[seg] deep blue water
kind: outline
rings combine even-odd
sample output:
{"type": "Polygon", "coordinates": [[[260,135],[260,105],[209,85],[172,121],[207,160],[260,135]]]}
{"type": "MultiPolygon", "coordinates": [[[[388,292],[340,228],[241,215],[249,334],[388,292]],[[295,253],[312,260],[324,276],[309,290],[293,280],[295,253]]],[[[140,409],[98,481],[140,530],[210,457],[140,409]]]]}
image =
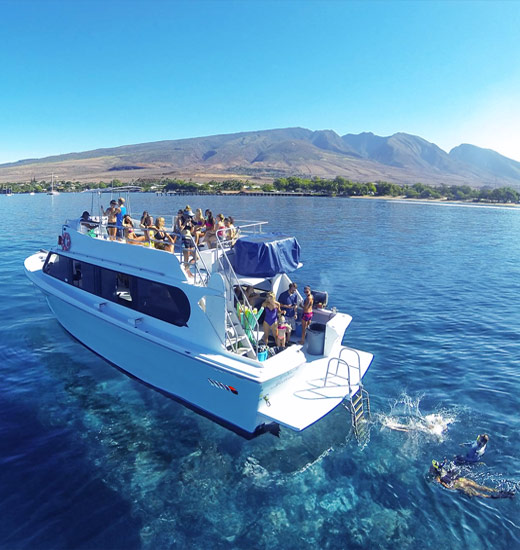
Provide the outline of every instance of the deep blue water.
{"type": "Polygon", "coordinates": [[[329,292],[331,303],[355,318],[345,337],[346,344],[375,353],[375,359],[364,381],[370,393],[374,420],[368,445],[360,448],[351,434],[349,417],[342,407],[300,435],[282,428],[279,439],[269,433],[249,442],[129,378],[72,340],[60,327],[22,272],[24,257],[55,242],[62,222],[91,207],[90,197],[82,195],[0,197],[0,213],[5,224],[0,236],[1,317],[0,341],[0,549],[122,548],[266,548],[511,549],[520,547],[520,494],[510,500],[473,499],[433,484],[427,474],[430,461],[461,453],[461,444],[486,431],[491,437],[483,464],[467,469],[468,476],[484,484],[510,489],[520,485],[520,209],[349,199],[205,197],[171,198],[132,194],[132,212],[173,213],[186,203],[244,219],[267,219],[273,229],[295,234],[301,243],[304,265],[294,280],[329,292]],[[453,421],[443,438],[419,432],[395,432],[383,426],[389,415],[437,413],[453,421]]]}

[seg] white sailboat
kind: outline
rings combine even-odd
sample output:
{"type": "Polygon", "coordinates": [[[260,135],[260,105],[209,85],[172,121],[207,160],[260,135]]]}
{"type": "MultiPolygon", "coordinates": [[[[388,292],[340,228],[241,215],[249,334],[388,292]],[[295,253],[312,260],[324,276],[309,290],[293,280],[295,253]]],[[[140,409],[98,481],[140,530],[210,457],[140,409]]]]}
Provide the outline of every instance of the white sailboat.
{"type": "Polygon", "coordinates": [[[51,176],[51,191],[50,191],[46,194],[56,196],[54,195],[59,195],[59,192],[54,190],[53,184],[54,180],[54,177],[52,173],[51,176]]]}

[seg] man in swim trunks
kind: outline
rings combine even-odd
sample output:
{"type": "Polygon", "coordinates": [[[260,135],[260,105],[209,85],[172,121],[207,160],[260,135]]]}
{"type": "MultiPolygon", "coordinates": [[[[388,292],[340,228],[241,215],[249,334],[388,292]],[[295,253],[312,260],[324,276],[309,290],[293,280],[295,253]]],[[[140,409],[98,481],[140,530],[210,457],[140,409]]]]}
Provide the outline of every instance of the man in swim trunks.
{"type": "Polygon", "coordinates": [[[309,286],[305,286],[304,289],[305,299],[303,304],[302,325],[302,337],[300,343],[302,345],[304,344],[305,340],[306,331],[312,320],[313,314],[313,306],[314,298],[312,294],[309,286]]]}

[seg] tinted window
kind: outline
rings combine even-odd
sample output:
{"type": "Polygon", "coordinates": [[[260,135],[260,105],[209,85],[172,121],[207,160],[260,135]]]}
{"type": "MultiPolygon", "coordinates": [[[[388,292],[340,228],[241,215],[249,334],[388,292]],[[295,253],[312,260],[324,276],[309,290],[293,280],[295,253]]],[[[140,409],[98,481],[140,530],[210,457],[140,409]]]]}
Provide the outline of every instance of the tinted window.
{"type": "Polygon", "coordinates": [[[73,262],[72,285],[94,294],[98,294],[97,290],[98,270],[96,267],[91,264],[74,260],[73,262]]]}
{"type": "Polygon", "coordinates": [[[145,314],[178,326],[186,326],[191,314],[191,307],[188,299],[182,289],[93,265],[88,263],[75,260],[56,254],[50,253],[43,268],[45,273],[105,299],[133,309],[145,314]]]}
{"type": "Polygon", "coordinates": [[[135,298],[136,302],[134,307],[141,312],[181,327],[186,325],[191,313],[190,303],[186,295],[178,288],[139,278],[135,278],[137,283],[136,288],[137,292],[135,298]]]}
{"type": "Polygon", "coordinates": [[[72,279],[72,263],[70,258],[56,254],[50,253],[47,258],[46,262],[43,268],[44,272],[60,280],[70,283],[72,279]]]}

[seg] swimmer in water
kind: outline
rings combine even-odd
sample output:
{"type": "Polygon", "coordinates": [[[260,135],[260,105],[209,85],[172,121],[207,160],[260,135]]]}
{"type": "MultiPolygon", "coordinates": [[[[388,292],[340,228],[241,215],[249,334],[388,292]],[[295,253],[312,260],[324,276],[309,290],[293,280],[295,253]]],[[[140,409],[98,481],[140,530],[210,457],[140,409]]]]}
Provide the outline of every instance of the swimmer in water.
{"type": "Polygon", "coordinates": [[[436,460],[432,460],[432,464],[430,471],[434,476],[435,481],[439,483],[449,490],[458,490],[471,497],[475,496],[477,497],[497,499],[500,498],[513,498],[516,494],[512,491],[505,491],[496,489],[478,484],[472,480],[460,476],[458,472],[457,468],[446,469],[444,463],[440,463],[436,460]]]}
{"type": "Polygon", "coordinates": [[[446,419],[438,414],[432,414],[422,417],[410,418],[406,424],[399,422],[393,418],[387,416],[383,421],[383,426],[396,431],[409,432],[416,431],[440,436],[448,429],[448,425],[452,422],[452,419],[446,419]]]}
{"type": "Polygon", "coordinates": [[[474,463],[479,462],[481,458],[485,452],[487,444],[489,440],[489,436],[486,434],[481,434],[477,437],[476,441],[468,451],[465,456],[460,455],[456,456],[455,461],[456,464],[474,463]]]}

